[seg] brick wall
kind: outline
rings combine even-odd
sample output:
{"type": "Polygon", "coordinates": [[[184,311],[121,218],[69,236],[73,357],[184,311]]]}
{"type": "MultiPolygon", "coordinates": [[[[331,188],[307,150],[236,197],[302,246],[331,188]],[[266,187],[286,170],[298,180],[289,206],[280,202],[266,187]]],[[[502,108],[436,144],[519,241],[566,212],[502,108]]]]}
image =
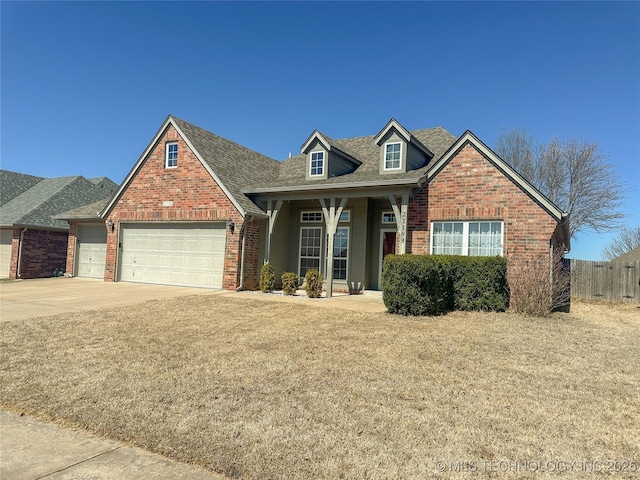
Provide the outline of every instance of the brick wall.
{"type": "Polygon", "coordinates": [[[68,275],[73,275],[74,271],[75,253],[77,224],[73,222],[69,222],[70,229],[69,227],[67,250],[67,257],[65,273],[68,275]]]}
{"type": "Polygon", "coordinates": [[[233,204],[214,180],[180,136],[173,126],[169,126],[153,148],[108,216],[117,226],[112,233],[108,230],[105,274],[104,281],[114,281],[116,277],[116,265],[120,222],[146,222],[195,221],[208,222],[225,221],[230,217],[237,226],[233,235],[226,229],[226,248],[224,262],[223,289],[235,289],[239,284],[241,249],[241,230],[243,223],[243,218],[233,204]],[[165,168],[165,146],[168,141],[178,141],[178,168],[165,168]],[[173,202],[172,206],[163,206],[163,202],[173,202]]]}
{"type": "Polygon", "coordinates": [[[471,220],[502,220],[504,224],[504,255],[508,258],[533,259],[547,259],[549,254],[549,242],[558,223],[532,199],[511,181],[471,145],[467,144],[410,202],[408,220],[408,237],[407,252],[422,254],[429,253],[430,243],[430,221],[471,220]]]}
{"type": "Polygon", "coordinates": [[[258,287],[259,277],[259,270],[261,267],[259,255],[260,247],[260,239],[262,222],[258,220],[254,219],[245,223],[245,229],[244,233],[246,238],[245,241],[244,287],[248,289],[253,289],[258,287]]]}
{"type": "MultiPolygon", "coordinates": [[[[22,248],[22,257],[20,265],[20,278],[26,279],[51,277],[56,269],[64,270],[66,265],[68,236],[67,232],[60,232],[28,229],[24,234],[22,248]]],[[[10,278],[18,278],[18,260],[20,248],[20,240],[21,228],[15,228],[13,233],[11,265],[9,274],[10,278]]]]}

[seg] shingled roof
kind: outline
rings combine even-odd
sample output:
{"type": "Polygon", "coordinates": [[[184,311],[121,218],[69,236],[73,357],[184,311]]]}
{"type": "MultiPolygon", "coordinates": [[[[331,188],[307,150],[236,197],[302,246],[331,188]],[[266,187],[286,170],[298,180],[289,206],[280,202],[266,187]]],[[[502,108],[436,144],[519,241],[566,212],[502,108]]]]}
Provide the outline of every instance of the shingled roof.
{"type": "Polygon", "coordinates": [[[110,198],[116,188],[108,186],[114,183],[109,180],[101,182],[97,185],[82,176],[74,176],[50,178],[33,177],[4,170],[0,170],[0,177],[3,189],[3,197],[5,184],[12,195],[6,194],[6,199],[13,195],[6,203],[0,204],[0,226],[13,226],[67,230],[68,226],[67,222],[61,219],[51,217],[64,212],[94,202],[98,199],[110,198]],[[30,184],[29,188],[23,188],[30,184]],[[22,191],[15,195],[20,189],[22,191]]]}
{"type": "Polygon", "coordinates": [[[375,136],[369,136],[341,139],[333,142],[343,147],[362,163],[354,172],[321,180],[314,179],[309,181],[306,177],[306,155],[301,153],[281,163],[278,177],[270,181],[268,185],[257,183],[249,184],[243,191],[247,193],[264,192],[267,188],[282,189],[288,187],[299,187],[325,185],[337,186],[342,185],[367,183],[373,185],[387,183],[395,181],[419,180],[426,173],[430,166],[440,158],[456,140],[456,137],[440,126],[434,128],[415,130],[409,132],[434,154],[428,165],[405,173],[387,174],[381,175],[379,171],[380,155],[380,148],[375,141],[375,136]]]}
{"type": "Polygon", "coordinates": [[[177,126],[184,134],[202,159],[219,178],[225,187],[247,213],[259,214],[264,213],[253,201],[242,193],[242,189],[248,185],[256,184],[268,185],[277,178],[281,163],[271,158],[175,117],[171,117],[177,126]]]}

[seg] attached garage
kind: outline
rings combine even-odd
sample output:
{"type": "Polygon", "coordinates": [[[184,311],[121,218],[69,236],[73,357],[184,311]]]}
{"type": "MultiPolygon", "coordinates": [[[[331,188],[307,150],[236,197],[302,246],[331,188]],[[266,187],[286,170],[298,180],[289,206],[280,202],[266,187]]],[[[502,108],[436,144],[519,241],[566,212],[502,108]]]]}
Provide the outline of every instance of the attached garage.
{"type": "Polygon", "coordinates": [[[13,229],[0,229],[0,278],[5,278],[9,277],[10,265],[12,249],[12,245],[13,229]]]}
{"type": "Polygon", "coordinates": [[[226,228],[225,223],[186,223],[182,224],[166,223],[128,224],[121,224],[119,279],[121,281],[210,288],[221,289],[223,280],[226,228]]]}
{"type": "Polygon", "coordinates": [[[95,278],[103,279],[105,268],[107,232],[104,223],[99,223],[95,224],[78,224],[76,232],[77,243],[76,246],[76,276],[80,277],[95,278]]]}

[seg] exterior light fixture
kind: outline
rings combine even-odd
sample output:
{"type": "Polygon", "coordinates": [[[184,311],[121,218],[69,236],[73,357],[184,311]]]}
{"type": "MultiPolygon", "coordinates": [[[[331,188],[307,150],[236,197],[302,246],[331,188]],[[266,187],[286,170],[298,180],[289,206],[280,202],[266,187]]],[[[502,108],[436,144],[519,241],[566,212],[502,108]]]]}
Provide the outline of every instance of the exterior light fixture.
{"type": "Polygon", "coordinates": [[[114,232],[115,228],[115,225],[112,219],[108,219],[107,224],[112,232],[114,232]]]}
{"type": "Polygon", "coordinates": [[[232,219],[233,218],[228,218],[226,222],[228,228],[230,233],[233,234],[235,230],[235,224],[232,219]]]}

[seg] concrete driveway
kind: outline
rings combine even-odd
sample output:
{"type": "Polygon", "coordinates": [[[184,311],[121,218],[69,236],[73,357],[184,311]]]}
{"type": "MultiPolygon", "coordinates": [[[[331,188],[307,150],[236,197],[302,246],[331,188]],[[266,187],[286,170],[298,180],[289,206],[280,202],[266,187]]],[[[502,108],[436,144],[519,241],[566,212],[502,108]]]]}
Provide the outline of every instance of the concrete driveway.
{"type": "Polygon", "coordinates": [[[54,278],[8,281],[0,281],[0,321],[3,322],[84,310],[88,310],[111,306],[134,304],[154,299],[161,299],[194,294],[209,295],[223,292],[206,289],[120,282],[106,282],[94,279],[58,277],[54,278]]]}

